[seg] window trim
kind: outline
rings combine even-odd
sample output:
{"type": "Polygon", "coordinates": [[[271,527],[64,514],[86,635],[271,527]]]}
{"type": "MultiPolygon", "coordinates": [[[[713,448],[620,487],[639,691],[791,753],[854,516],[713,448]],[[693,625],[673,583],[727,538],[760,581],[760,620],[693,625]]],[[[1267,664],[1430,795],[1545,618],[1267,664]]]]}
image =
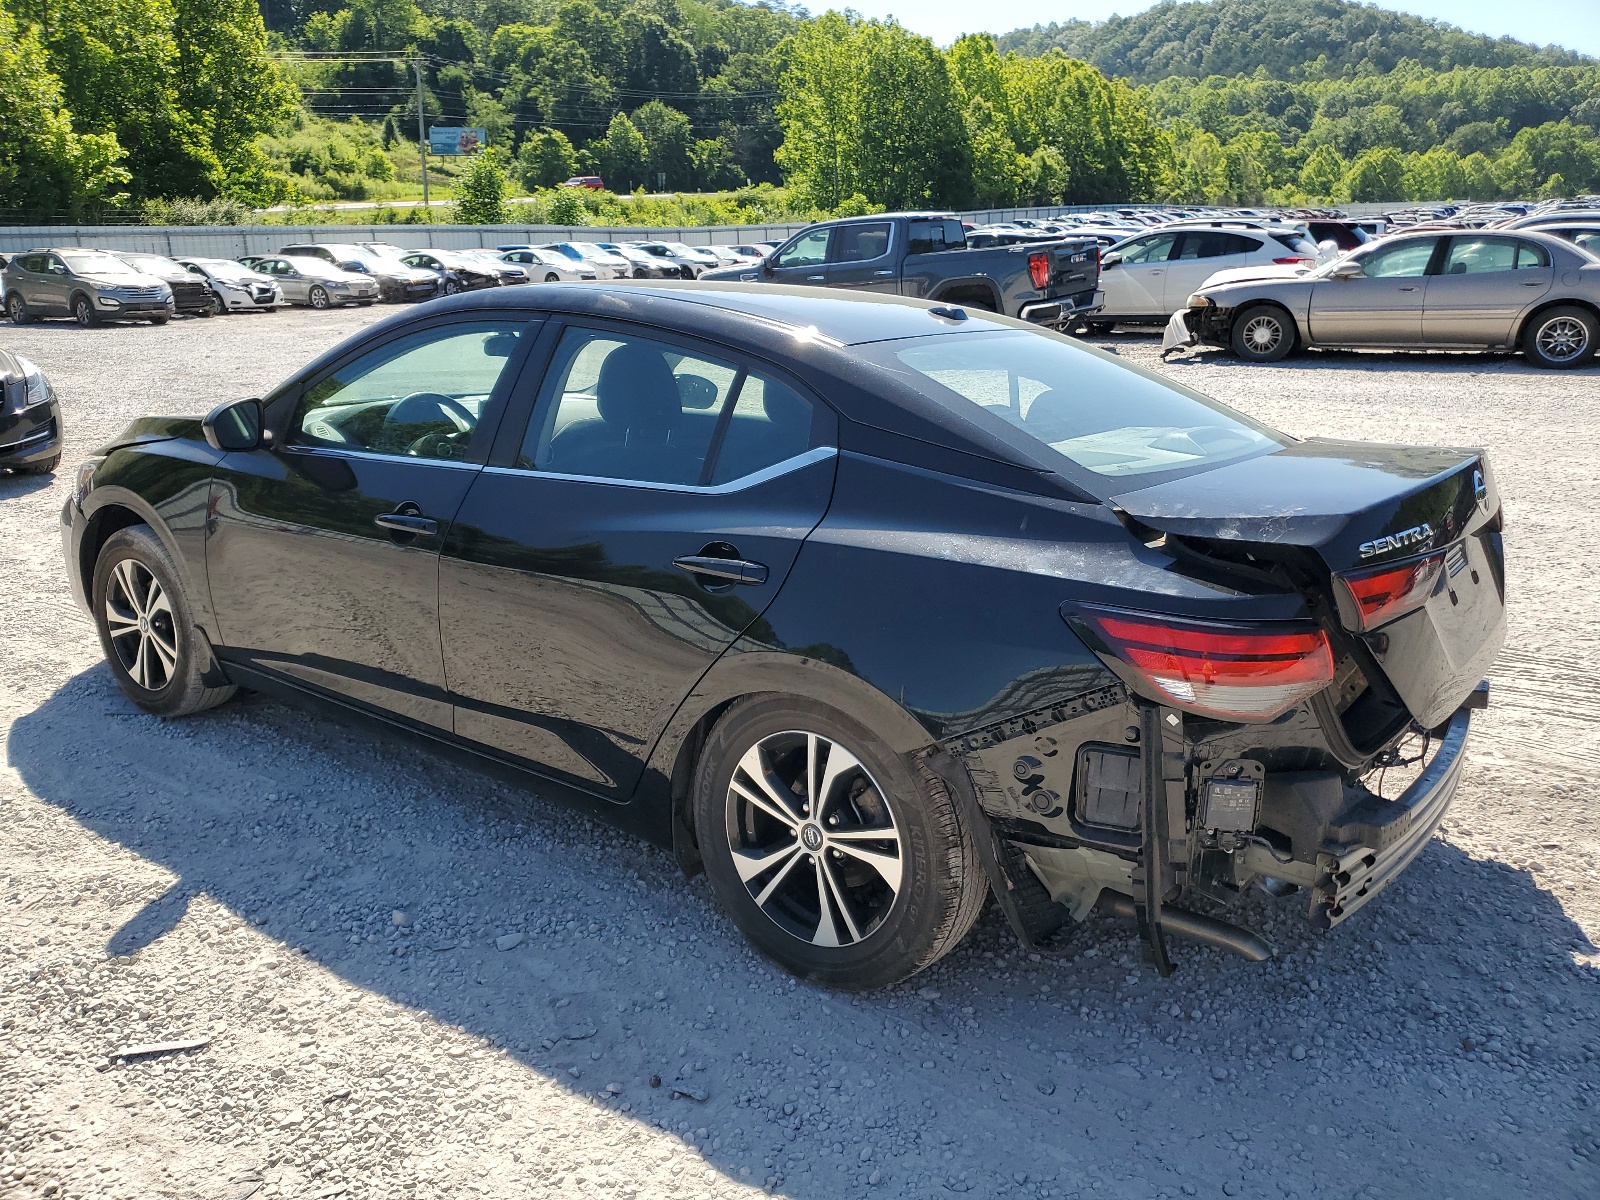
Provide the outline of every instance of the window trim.
{"type": "Polygon", "coordinates": [[[610,476],[590,476],[490,463],[482,468],[484,472],[497,475],[610,485],[627,488],[701,495],[715,495],[730,494],[838,455],[838,446],[829,444],[817,446],[751,473],[720,484],[683,484],[632,479],[610,476]]]}
{"type": "Polygon", "coordinates": [[[835,267],[856,268],[878,263],[893,256],[896,250],[896,222],[892,220],[860,220],[834,227],[828,242],[827,256],[823,265],[830,269],[835,267]],[[836,248],[841,240],[841,235],[848,229],[870,226],[883,224],[889,230],[883,253],[870,259],[857,259],[843,260],[835,257],[836,248]]]}
{"type": "MultiPolygon", "coordinates": [[[[821,449],[838,454],[838,414],[817,392],[780,365],[743,348],[704,339],[670,329],[575,313],[551,313],[521,369],[532,382],[526,389],[520,385],[504,412],[484,469],[546,478],[608,483],[621,486],[709,494],[738,489],[760,480],[786,464],[795,464],[821,449]],[[579,476],[519,466],[517,460],[529,428],[553,400],[545,397],[547,379],[561,341],[569,328],[624,336],[632,336],[680,347],[687,354],[727,361],[738,371],[733,385],[740,390],[750,374],[767,375],[795,391],[812,405],[811,447],[802,454],[722,484],[670,484],[624,478],[579,476]]],[[[719,430],[714,432],[701,479],[712,477],[720,453],[723,416],[719,416],[719,430]]],[[[731,387],[722,413],[729,421],[739,393],[731,387]]]]}
{"type": "Polygon", "coordinates": [[[273,445],[276,451],[325,451],[338,454],[361,454],[390,461],[407,460],[409,456],[328,446],[313,446],[291,442],[288,437],[306,393],[353,362],[417,334],[459,325],[494,323],[522,325],[518,349],[510,357],[486,403],[477,428],[491,431],[469,453],[458,459],[414,459],[420,463],[448,462],[480,468],[491,456],[533,350],[548,323],[544,314],[521,310],[494,311],[450,313],[398,327],[382,341],[361,343],[314,373],[301,378],[268,399],[266,426],[273,434],[273,445]]]}

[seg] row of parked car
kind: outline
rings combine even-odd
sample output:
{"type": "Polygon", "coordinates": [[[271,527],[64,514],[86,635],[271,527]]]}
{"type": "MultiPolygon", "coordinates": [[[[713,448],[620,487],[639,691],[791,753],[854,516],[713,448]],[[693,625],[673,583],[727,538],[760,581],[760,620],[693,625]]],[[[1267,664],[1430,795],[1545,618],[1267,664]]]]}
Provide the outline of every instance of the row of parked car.
{"type": "Polygon", "coordinates": [[[673,242],[600,243],[571,241],[541,245],[516,244],[480,249],[412,249],[385,242],[287,244],[278,253],[229,259],[69,247],[44,247],[5,257],[0,276],[0,298],[11,321],[21,324],[37,318],[66,316],[86,326],[108,321],[144,320],[161,325],[177,313],[205,316],[249,310],[272,311],[285,304],[315,308],[422,300],[482,288],[528,283],[610,279],[698,278],[704,271],[759,262],[775,244],[699,247],[673,242]]]}

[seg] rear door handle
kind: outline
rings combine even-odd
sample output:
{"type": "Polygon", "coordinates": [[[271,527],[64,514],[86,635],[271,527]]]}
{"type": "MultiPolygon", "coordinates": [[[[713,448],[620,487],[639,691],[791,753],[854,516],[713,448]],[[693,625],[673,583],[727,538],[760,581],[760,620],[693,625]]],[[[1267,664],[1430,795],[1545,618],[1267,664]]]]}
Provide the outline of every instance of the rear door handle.
{"type": "Polygon", "coordinates": [[[439,524],[435,520],[417,515],[398,512],[377,515],[374,519],[374,525],[389,531],[421,536],[433,536],[437,534],[439,524]]]}
{"type": "Polygon", "coordinates": [[[806,282],[823,282],[826,278],[826,276],[822,274],[804,277],[806,282]]]}
{"type": "Polygon", "coordinates": [[[1402,286],[1397,289],[1401,292],[1413,292],[1419,289],[1415,286],[1402,286]]]}
{"type": "Polygon", "coordinates": [[[885,277],[883,278],[893,277],[895,273],[893,269],[884,269],[875,271],[874,274],[877,277],[885,277]]]}
{"type": "Polygon", "coordinates": [[[728,583],[758,585],[767,582],[768,570],[766,565],[754,561],[695,555],[677,557],[673,560],[674,566],[696,576],[704,576],[728,583]]]}

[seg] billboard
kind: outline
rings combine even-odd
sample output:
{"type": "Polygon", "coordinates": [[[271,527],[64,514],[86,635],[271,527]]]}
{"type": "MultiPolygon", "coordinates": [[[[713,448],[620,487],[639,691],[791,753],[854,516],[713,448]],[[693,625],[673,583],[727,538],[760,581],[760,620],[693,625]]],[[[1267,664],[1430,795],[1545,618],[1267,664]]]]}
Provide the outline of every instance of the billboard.
{"type": "Polygon", "coordinates": [[[486,129],[471,127],[450,127],[432,126],[429,130],[429,153],[438,156],[469,155],[475,154],[487,145],[486,129]]]}

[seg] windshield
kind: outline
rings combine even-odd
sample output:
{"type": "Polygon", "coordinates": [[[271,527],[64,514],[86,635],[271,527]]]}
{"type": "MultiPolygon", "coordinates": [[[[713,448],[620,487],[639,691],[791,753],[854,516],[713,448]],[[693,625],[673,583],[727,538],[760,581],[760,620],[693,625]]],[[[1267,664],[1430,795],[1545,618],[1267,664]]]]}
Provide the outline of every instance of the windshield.
{"type": "Polygon", "coordinates": [[[173,261],[156,256],[127,256],[122,259],[136,270],[143,273],[157,275],[170,274],[173,270],[173,261]]]}
{"type": "Polygon", "coordinates": [[[140,273],[120,259],[105,253],[63,251],[60,255],[72,272],[81,275],[131,275],[140,273]]]}
{"type": "Polygon", "coordinates": [[[1179,387],[1157,375],[1060,338],[1018,330],[1014,332],[959,334],[896,340],[856,347],[864,356],[891,370],[946,407],[984,422],[999,420],[1083,469],[1105,477],[1137,476],[1213,465],[1282,448],[1287,439],[1208,398],[1179,387]]]}

